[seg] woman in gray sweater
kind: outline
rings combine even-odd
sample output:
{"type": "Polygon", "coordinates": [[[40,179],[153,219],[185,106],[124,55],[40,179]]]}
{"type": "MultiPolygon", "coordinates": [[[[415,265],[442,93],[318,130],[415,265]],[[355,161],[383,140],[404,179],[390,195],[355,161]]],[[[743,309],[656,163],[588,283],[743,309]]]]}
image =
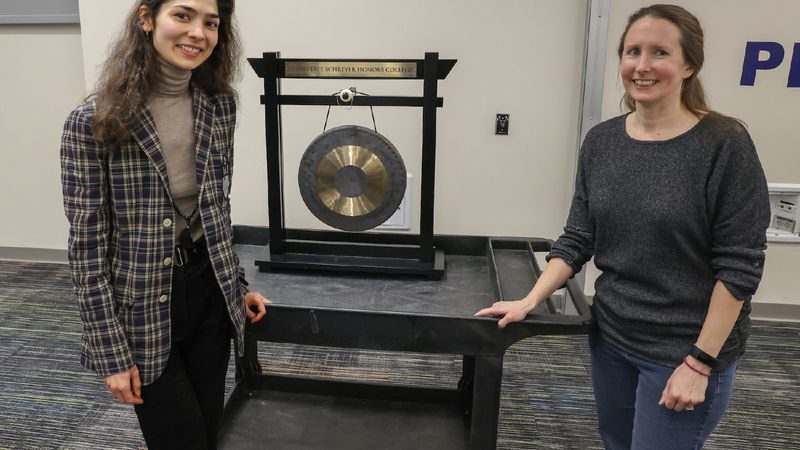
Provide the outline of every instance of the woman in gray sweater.
{"type": "Polygon", "coordinates": [[[624,100],[631,112],[599,124],[588,133],[581,149],[574,196],[564,233],[551,248],[547,268],[525,299],[498,303],[476,314],[501,316],[499,328],[522,319],[592,258],[602,273],[597,282],[592,310],[598,328],[590,336],[593,383],[599,418],[600,433],[607,448],[700,448],[727,409],[737,364],[749,332],[750,301],[762,275],[769,207],[766,181],[751,138],[740,122],[708,109],[698,75],[703,63],[703,32],[696,18],[684,9],[673,5],[652,5],[633,13],[619,42],[620,73],[626,92],[624,100]]]}

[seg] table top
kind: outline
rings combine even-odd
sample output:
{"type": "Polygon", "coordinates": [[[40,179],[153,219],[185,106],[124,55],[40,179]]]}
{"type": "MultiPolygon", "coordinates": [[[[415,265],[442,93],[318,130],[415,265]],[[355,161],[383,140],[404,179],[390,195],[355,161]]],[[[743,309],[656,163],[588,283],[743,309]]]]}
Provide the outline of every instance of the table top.
{"type": "Polygon", "coordinates": [[[467,355],[502,355],[506,348],[521,339],[538,334],[571,334],[588,332],[590,316],[581,290],[573,285],[569,292],[578,292],[579,299],[563,303],[566,307],[554,307],[544,302],[525,319],[500,330],[495,317],[474,317],[475,312],[492,304],[496,299],[494,277],[496,273],[504,299],[517,299],[528,293],[537,278],[529,251],[513,249],[492,250],[491,256],[449,254],[445,256],[445,275],[440,281],[405,275],[349,274],[312,271],[288,271],[260,272],[255,262],[265,254],[266,247],[239,244],[234,247],[245,270],[250,290],[259,292],[273,302],[263,320],[246,327],[248,337],[257,340],[389,350],[452,353],[467,355]]]}
{"type": "MultiPolygon", "coordinates": [[[[452,317],[472,318],[475,312],[492,304],[496,299],[492,284],[489,263],[487,256],[445,255],[445,276],[440,280],[430,280],[423,277],[290,271],[260,272],[254,261],[264,253],[264,246],[246,245],[236,245],[235,249],[245,270],[250,290],[259,292],[277,305],[298,306],[380,312],[391,312],[452,317]]],[[[497,262],[505,299],[518,299],[527,294],[535,280],[526,252],[508,250],[497,262]]],[[[544,303],[532,313],[537,314],[547,314],[544,303]]],[[[578,315],[573,308],[566,308],[563,314],[578,315]]]]}

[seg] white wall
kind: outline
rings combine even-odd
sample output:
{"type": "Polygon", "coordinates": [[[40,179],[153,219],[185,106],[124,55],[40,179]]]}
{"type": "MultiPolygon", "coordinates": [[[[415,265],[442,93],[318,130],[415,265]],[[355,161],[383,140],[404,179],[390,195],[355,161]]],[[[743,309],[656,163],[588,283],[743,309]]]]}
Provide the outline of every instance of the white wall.
{"type": "MultiPolygon", "coordinates": [[[[586,1],[530,0],[408,1],[368,0],[299,0],[291,2],[261,1],[237,2],[237,13],[246,57],[260,57],[263,51],[280,51],[285,58],[422,58],[425,51],[438,51],[443,59],[459,59],[450,76],[439,84],[445,107],[438,110],[437,162],[435,233],[442,234],[475,234],[555,236],[562,226],[571,192],[573,160],[577,141],[583,46],[586,23],[586,1]],[[511,113],[510,136],[494,136],[495,113],[511,113]]],[[[234,224],[267,225],[263,106],[258,102],[264,85],[246,64],[240,86],[240,125],[236,137],[236,160],[232,195],[234,224]]],[[[325,228],[303,205],[296,180],[299,160],[310,141],[322,131],[326,107],[283,107],[283,127],[286,221],[288,227],[325,228]]],[[[415,181],[414,212],[418,212],[421,138],[421,108],[376,108],[377,128],[396,145],[415,181]]],[[[80,1],[87,83],[93,84],[105,48],[126,8],[118,3],[101,0],[80,1]]],[[[284,80],[284,94],[328,94],[350,85],[370,94],[422,96],[422,81],[359,81],[284,80]]],[[[329,127],[347,123],[372,125],[368,108],[333,109],[329,127]]]]}
{"type": "Polygon", "coordinates": [[[0,75],[0,84],[3,88],[3,106],[0,110],[0,209],[3,213],[0,222],[0,247],[66,248],[67,222],[64,216],[61,200],[59,145],[63,122],[69,112],[85,95],[81,55],[80,29],[78,25],[0,25],[0,61],[4,62],[0,75]]]}
{"type": "MultiPolygon", "coordinates": [[[[364,0],[271,2],[238,1],[238,17],[247,56],[259,56],[262,51],[281,50],[283,57],[378,58],[421,58],[425,51],[439,51],[441,57],[459,59],[450,76],[439,84],[446,106],[439,110],[436,210],[436,233],[506,235],[555,237],[559,234],[567,213],[575,154],[586,0],[470,0],[410,1],[364,0]],[[496,112],[511,113],[510,136],[493,136],[493,119],[496,112]]],[[[0,224],[0,247],[65,248],[67,226],[61,207],[58,159],[58,144],[64,117],[92,88],[107,47],[132,1],[80,0],[81,26],[0,25],[0,54],[7,65],[0,74],[6,94],[6,107],[0,110],[0,134],[4,143],[0,158],[0,206],[6,212],[0,224]]],[[[800,3],[793,0],[750,1],[744,0],[676,1],[698,14],[705,28],[707,61],[702,74],[713,107],[747,121],[770,182],[799,183],[800,153],[796,150],[800,129],[796,124],[799,89],[785,88],[793,43],[800,40],[793,18],[800,16],[800,3]],[[757,74],[755,87],[738,86],[745,42],[749,40],[779,41],[787,51],[782,67],[757,74]]],[[[233,202],[234,224],[267,225],[263,109],[258,100],[263,84],[245,64],[243,71],[233,202]]],[[[296,163],[310,140],[321,131],[325,107],[285,107],[284,120],[287,225],[294,227],[323,227],[301,204],[295,181],[296,163]]],[[[800,245],[769,244],[765,275],[755,301],[800,304],[800,278],[796,274],[800,245]]],[[[378,129],[396,144],[412,173],[419,175],[420,112],[409,108],[377,108],[378,129]]],[[[603,108],[604,119],[619,114],[620,85],[615,47],[629,13],[649,2],[638,0],[611,0],[603,108]]],[[[374,94],[421,95],[420,82],[285,81],[284,93],[330,93],[346,85],[374,94]]],[[[332,110],[330,126],[347,123],[370,124],[367,109],[332,110]]],[[[593,293],[593,277],[591,268],[586,292],[593,293]]]]}

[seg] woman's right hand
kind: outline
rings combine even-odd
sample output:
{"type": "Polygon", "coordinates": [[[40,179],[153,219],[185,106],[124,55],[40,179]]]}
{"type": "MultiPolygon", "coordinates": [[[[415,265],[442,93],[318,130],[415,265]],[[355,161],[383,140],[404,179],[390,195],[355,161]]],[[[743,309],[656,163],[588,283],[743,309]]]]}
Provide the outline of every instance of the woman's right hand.
{"type": "Polygon", "coordinates": [[[131,369],[120,373],[103,377],[108,390],[123,404],[142,404],[143,400],[141,397],[141,383],[137,366],[134,365],[131,369]]]}
{"type": "Polygon", "coordinates": [[[498,327],[502,329],[509,323],[523,320],[529,312],[533,311],[539,303],[550,296],[557,289],[564,285],[573,274],[573,269],[562,258],[554,257],[550,261],[530,292],[525,298],[515,301],[497,301],[490,307],[478,311],[474,316],[502,316],[498,323],[498,327]]]}
{"type": "Polygon", "coordinates": [[[482,309],[475,314],[475,316],[502,316],[498,322],[498,326],[501,330],[509,323],[523,320],[532,309],[528,301],[524,300],[519,300],[515,301],[499,301],[494,303],[491,307],[482,309]]]}

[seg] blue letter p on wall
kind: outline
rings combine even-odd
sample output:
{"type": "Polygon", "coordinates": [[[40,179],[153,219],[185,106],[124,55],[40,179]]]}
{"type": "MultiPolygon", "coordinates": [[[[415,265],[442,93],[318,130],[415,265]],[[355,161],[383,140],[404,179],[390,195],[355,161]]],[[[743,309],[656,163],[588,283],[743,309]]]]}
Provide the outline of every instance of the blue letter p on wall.
{"type": "MultiPolygon", "coordinates": [[[[784,49],[782,45],[776,42],[763,42],[749,41],[746,46],[744,59],[740,83],[743,86],[753,86],[755,81],[756,73],[759,70],[770,70],[776,68],[783,62],[784,56],[784,49]],[[759,59],[762,52],[766,52],[766,59],[759,59]]],[[[788,88],[800,87],[800,43],[795,43],[794,45],[787,86],[788,88]]]]}
{"type": "Polygon", "coordinates": [[[746,46],[740,85],[747,86],[753,86],[755,81],[756,70],[768,70],[773,69],[779,66],[783,60],[784,54],[784,49],[778,42],[757,42],[749,41],[746,46]],[[761,60],[758,58],[763,50],[768,53],[767,59],[761,60]]]}
{"type": "Polygon", "coordinates": [[[793,56],[791,63],[789,77],[787,87],[800,87],[800,43],[794,43],[793,56]]]}

